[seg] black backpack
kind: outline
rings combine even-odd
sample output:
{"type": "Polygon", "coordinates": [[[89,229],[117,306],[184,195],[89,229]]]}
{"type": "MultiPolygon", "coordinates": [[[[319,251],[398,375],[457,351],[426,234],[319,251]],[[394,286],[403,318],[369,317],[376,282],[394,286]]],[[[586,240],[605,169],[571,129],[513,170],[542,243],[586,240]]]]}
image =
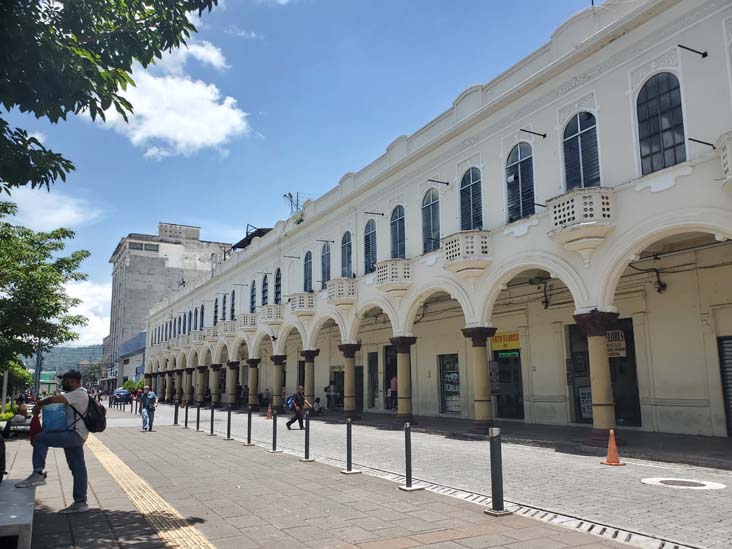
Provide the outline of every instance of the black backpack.
{"type": "Polygon", "coordinates": [[[89,396],[88,399],[88,406],[86,414],[79,413],[74,406],[71,406],[75,413],[79,415],[83,421],[88,431],[92,433],[103,432],[106,428],[106,408],[89,396]]]}

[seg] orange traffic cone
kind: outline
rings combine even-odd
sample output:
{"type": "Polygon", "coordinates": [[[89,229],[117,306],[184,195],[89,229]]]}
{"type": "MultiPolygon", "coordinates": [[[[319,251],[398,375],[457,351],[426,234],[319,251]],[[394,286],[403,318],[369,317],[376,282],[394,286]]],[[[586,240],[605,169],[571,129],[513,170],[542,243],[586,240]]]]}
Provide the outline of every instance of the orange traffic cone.
{"type": "Polygon", "coordinates": [[[613,428],[609,431],[608,450],[606,459],[600,463],[607,465],[612,466],[624,466],[625,463],[620,462],[617,447],[613,428]]]}
{"type": "Polygon", "coordinates": [[[272,419],[273,415],[272,413],[272,409],[271,402],[268,406],[267,412],[266,419],[272,419]]]}

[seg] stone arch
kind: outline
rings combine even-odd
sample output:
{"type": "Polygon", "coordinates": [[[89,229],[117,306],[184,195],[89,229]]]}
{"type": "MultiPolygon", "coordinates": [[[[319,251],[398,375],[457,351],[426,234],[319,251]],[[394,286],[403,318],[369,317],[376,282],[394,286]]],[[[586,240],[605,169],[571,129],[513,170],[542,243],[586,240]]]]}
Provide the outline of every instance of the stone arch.
{"type": "Polygon", "coordinates": [[[583,280],[578,271],[562,258],[552,253],[531,251],[511,258],[495,266],[483,286],[488,289],[483,303],[480,324],[486,326],[490,326],[492,313],[495,302],[501,292],[512,278],[524,271],[531,269],[541,269],[550,273],[551,277],[561,280],[568,288],[574,301],[576,310],[587,307],[589,303],[589,293],[583,280]]]}
{"type": "Polygon", "coordinates": [[[603,256],[602,262],[598,264],[598,275],[593,295],[596,299],[595,305],[602,310],[612,310],[615,293],[620,278],[630,262],[643,250],[655,242],[668,237],[690,232],[713,233],[718,240],[732,239],[732,212],[717,208],[691,208],[661,214],[641,222],[617,237],[614,244],[603,256]]]}
{"type": "Polygon", "coordinates": [[[343,341],[346,335],[345,322],[342,316],[337,310],[334,309],[315,316],[310,323],[310,330],[307,337],[307,345],[303,344],[305,349],[313,349],[317,348],[317,338],[321,329],[327,321],[332,320],[337,325],[341,337],[341,341],[343,341]]]}
{"type": "Polygon", "coordinates": [[[300,336],[303,349],[307,348],[306,345],[307,339],[305,326],[298,320],[289,320],[288,322],[281,326],[276,337],[276,350],[274,347],[272,351],[276,354],[286,354],[286,344],[287,340],[294,330],[300,336]]]}
{"type": "Polygon", "coordinates": [[[156,358],[153,364],[152,373],[156,373],[160,371],[160,358],[156,358]]]}
{"type": "Polygon", "coordinates": [[[400,334],[400,330],[399,317],[397,311],[393,305],[388,299],[379,297],[373,297],[359,307],[355,315],[354,321],[347,332],[348,337],[343,341],[356,341],[361,322],[365,314],[371,309],[378,308],[388,317],[391,324],[394,335],[400,334]]]}
{"type": "Polygon", "coordinates": [[[180,351],[180,352],[177,359],[177,369],[182,369],[186,368],[187,361],[187,357],[186,356],[185,351],[180,351]]]}
{"type": "Polygon", "coordinates": [[[255,337],[252,347],[252,351],[249,358],[259,358],[260,356],[261,350],[266,338],[269,339],[274,351],[274,347],[277,337],[274,333],[270,326],[266,327],[258,331],[255,337]]]}
{"type": "Polygon", "coordinates": [[[189,354],[187,358],[187,367],[192,368],[190,367],[194,368],[198,366],[198,351],[195,347],[189,351],[189,354]]]}
{"type": "Polygon", "coordinates": [[[234,361],[239,361],[243,360],[245,355],[242,352],[242,346],[248,358],[249,355],[250,343],[246,337],[238,336],[229,344],[228,353],[229,360],[234,361]]]}
{"type": "Polygon", "coordinates": [[[447,277],[436,277],[424,282],[408,292],[401,301],[400,314],[405,335],[412,335],[413,323],[418,310],[422,303],[431,296],[437,293],[446,293],[453,299],[458,302],[462,310],[467,325],[473,324],[475,313],[474,308],[467,291],[459,284],[455,281],[447,277]]]}
{"type": "Polygon", "coordinates": [[[201,362],[198,366],[208,366],[212,363],[214,352],[210,344],[205,344],[202,348],[200,354],[201,358],[201,362]]]}
{"type": "Polygon", "coordinates": [[[219,342],[215,347],[214,352],[212,356],[212,360],[214,364],[220,364],[225,363],[228,359],[229,354],[228,347],[226,342],[219,342]]]}

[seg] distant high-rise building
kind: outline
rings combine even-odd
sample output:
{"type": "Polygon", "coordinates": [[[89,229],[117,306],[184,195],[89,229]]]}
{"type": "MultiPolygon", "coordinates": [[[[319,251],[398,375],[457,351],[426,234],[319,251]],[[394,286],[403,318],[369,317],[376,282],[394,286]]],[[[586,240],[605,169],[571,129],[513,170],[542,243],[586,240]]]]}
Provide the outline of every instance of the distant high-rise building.
{"type": "MultiPolygon", "coordinates": [[[[68,347],[53,347],[48,351],[43,353],[43,360],[42,369],[46,372],[62,372],[74,368],[78,368],[78,364],[83,361],[94,363],[102,361],[103,349],[102,345],[90,345],[92,346],[68,347]]],[[[35,369],[36,359],[35,355],[23,358],[24,365],[29,368],[35,369]]]]}

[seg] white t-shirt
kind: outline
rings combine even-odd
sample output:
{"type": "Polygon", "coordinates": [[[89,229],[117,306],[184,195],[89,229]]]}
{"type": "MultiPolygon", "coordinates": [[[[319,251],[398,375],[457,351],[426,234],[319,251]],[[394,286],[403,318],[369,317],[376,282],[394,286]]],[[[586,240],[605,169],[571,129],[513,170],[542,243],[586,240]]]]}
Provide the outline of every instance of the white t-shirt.
{"type": "MultiPolygon", "coordinates": [[[[72,391],[63,394],[68,404],[73,405],[81,415],[86,414],[89,402],[88,401],[89,397],[85,388],[80,387],[72,391]]],[[[71,406],[66,405],[66,415],[67,429],[73,425],[80,437],[85,440],[88,436],[88,431],[82,417],[75,413],[71,406]]]]}

